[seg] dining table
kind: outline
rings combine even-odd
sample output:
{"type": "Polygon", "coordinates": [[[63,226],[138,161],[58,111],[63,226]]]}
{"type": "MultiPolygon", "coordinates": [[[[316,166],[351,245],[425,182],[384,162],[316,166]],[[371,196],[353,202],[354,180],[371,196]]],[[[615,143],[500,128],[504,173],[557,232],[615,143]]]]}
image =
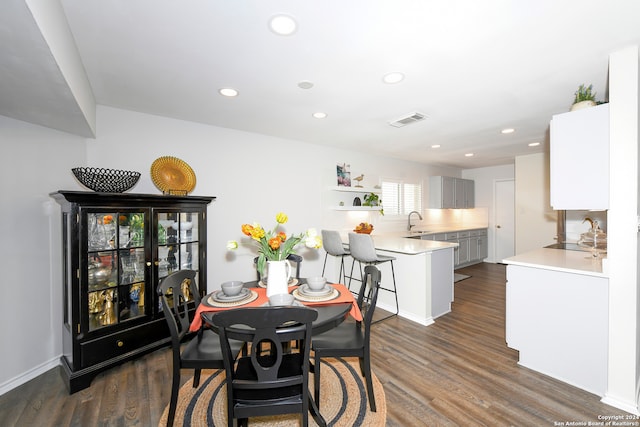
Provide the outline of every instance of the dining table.
{"type": "MultiPolygon", "coordinates": [[[[344,284],[327,283],[334,289],[332,299],[327,299],[306,297],[298,292],[300,286],[306,283],[305,279],[296,279],[288,288],[288,292],[294,295],[296,303],[316,309],[318,317],[312,324],[312,333],[316,335],[334,328],[340,324],[349,316],[358,321],[362,321],[362,314],[352,293],[344,284]]],[[[265,306],[269,306],[269,300],[261,281],[244,282],[244,288],[249,290],[251,296],[240,301],[234,302],[218,302],[212,298],[215,293],[220,291],[215,291],[204,296],[197,308],[193,319],[190,325],[190,332],[197,332],[203,326],[202,313],[213,313],[225,310],[265,306]]]]}
{"type": "MultiPolygon", "coordinates": [[[[331,330],[341,324],[350,315],[355,321],[362,321],[362,314],[352,293],[344,284],[326,283],[333,288],[331,295],[324,298],[307,297],[299,292],[299,288],[306,283],[305,278],[295,279],[288,287],[288,292],[294,295],[296,305],[302,304],[317,311],[318,317],[312,323],[312,336],[331,330]]],[[[251,294],[239,301],[230,302],[218,301],[212,298],[215,293],[221,291],[215,291],[204,296],[198,306],[189,330],[196,333],[203,327],[212,327],[212,318],[216,312],[232,309],[239,309],[252,307],[269,306],[269,300],[266,293],[266,287],[260,280],[259,281],[245,282],[243,287],[251,294]]],[[[326,426],[326,422],[321,414],[314,400],[310,398],[309,410],[316,423],[321,426],[326,426]]]]}

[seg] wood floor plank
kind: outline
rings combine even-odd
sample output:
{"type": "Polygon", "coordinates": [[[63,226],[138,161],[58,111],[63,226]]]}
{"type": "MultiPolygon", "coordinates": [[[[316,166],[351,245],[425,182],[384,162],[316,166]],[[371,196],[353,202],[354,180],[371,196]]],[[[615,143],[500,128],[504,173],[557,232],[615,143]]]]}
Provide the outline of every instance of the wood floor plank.
{"type": "MultiPolygon", "coordinates": [[[[518,352],[507,347],[505,341],[505,266],[497,264],[478,264],[457,271],[472,276],[455,284],[455,298],[451,312],[437,319],[434,324],[426,327],[399,317],[390,318],[373,326],[372,343],[372,360],[373,370],[383,385],[387,406],[387,426],[554,426],[555,422],[596,422],[599,415],[626,415],[624,411],[602,404],[597,396],[518,365],[518,352]]],[[[52,370],[0,397],[0,426],[17,426],[156,426],[170,397],[172,355],[166,348],[102,373],[95,378],[90,387],[72,395],[68,394],[57,369],[52,370]]],[[[192,372],[184,370],[181,380],[182,385],[192,380],[192,372]]],[[[385,314],[381,309],[376,318],[385,314]]]]}

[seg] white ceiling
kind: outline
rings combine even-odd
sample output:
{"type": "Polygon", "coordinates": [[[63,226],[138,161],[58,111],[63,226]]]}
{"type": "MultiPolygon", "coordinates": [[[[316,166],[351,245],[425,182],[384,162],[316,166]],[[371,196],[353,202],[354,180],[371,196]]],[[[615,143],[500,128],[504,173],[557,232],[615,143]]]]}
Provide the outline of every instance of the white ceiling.
{"type": "MultiPolygon", "coordinates": [[[[640,41],[640,2],[633,0],[339,0],[309,1],[294,0],[60,0],[97,104],[325,145],[368,151],[382,155],[426,163],[444,164],[466,169],[512,163],[514,156],[544,151],[548,142],[548,123],[553,114],[567,112],[579,84],[592,82],[600,100],[606,97],[608,54],[640,41]],[[296,18],[299,29],[291,36],[277,36],[268,29],[269,18],[281,12],[296,18]],[[424,113],[429,119],[401,128],[390,127],[388,122],[414,112],[424,113]],[[383,74],[399,70],[407,76],[403,82],[391,85],[381,83],[383,74]],[[221,87],[233,87],[241,93],[235,98],[224,98],[217,93],[221,87]],[[299,81],[313,81],[312,89],[298,88],[299,81]],[[515,127],[516,132],[506,136],[499,133],[502,128],[515,127]],[[318,110],[329,115],[320,121],[311,116],[318,110]],[[530,142],[542,142],[538,148],[527,147],[530,142]]],[[[44,0],[4,0],[0,20],[0,114],[85,136],[92,134],[72,85],[65,86],[58,55],[51,55],[27,7],[44,0]]]]}

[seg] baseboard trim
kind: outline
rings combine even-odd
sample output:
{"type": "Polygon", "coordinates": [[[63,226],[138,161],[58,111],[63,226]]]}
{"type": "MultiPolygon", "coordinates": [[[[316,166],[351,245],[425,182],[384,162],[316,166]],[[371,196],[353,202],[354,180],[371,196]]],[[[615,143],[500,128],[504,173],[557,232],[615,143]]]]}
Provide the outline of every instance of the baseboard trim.
{"type": "Polygon", "coordinates": [[[601,400],[601,402],[613,407],[617,408],[636,415],[640,415],[640,412],[638,406],[633,404],[628,404],[630,403],[612,397],[605,395],[601,400]]]}
{"type": "Polygon", "coordinates": [[[58,355],[53,358],[1,384],[0,385],[0,396],[16,388],[54,368],[60,365],[60,355],[58,355]]]}

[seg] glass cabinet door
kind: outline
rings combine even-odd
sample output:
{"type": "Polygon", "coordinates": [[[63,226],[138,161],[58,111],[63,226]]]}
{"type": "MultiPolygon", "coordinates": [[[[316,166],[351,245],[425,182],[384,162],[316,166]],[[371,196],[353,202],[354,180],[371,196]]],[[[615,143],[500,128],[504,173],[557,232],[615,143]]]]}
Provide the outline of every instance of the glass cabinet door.
{"type": "Polygon", "coordinates": [[[87,267],[88,289],[87,305],[89,317],[89,331],[118,324],[145,315],[145,216],[144,212],[93,212],[87,214],[88,238],[87,267]]]}
{"type": "MultiPolygon", "coordinates": [[[[157,259],[158,283],[165,277],[174,271],[188,269],[199,271],[199,212],[157,212],[158,222],[157,232],[158,250],[157,259]]],[[[198,274],[196,274],[196,282],[199,282],[198,274]]],[[[192,296],[188,294],[188,300],[192,300],[192,296]]]]}

